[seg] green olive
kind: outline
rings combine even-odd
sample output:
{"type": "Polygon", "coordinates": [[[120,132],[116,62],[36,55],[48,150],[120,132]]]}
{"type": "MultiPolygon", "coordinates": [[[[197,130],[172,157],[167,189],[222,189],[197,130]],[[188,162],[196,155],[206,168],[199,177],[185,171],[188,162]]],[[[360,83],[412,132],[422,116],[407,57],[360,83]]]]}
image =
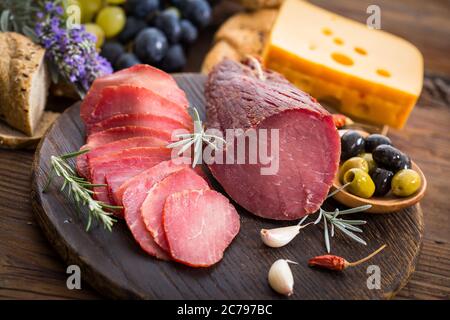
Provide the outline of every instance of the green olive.
{"type": "Polygon", "coordinates": [[[375,191],[375,185],[367,172],[359,168],[352,168],[345,173],[344,178],[344,184],[350,183],[349,184],[346,189],[352,194],[364,198],[371,198],[375,191]]]}
{"type": "Polygon", "coordinates": [[[371,153],[363,153],[358,156],[360,157],[367,161],[368,165],[368,172],[371,174],[376,167],[376,165],[375,161],[374,161],[371,153]]]}
{"type": "Polygon", "coordinates": [[[342,184],[344,176],[347,171],[353,168],[359,168],[366,172],[369,172],[369,168],[368,164],[366,160],[360,157],[352,157],[344,162],[340,168],[339,173],[339,180],[342,184]]]}
{"type": "Polygon", "coordinates": [[[402,197],[406,197],[411,195],[419,189],[421,185],[421,178],[419,174],[415,171],[411,169],[402,169],[395,174],[392,180],[391,185],[392,191],[394,195],[402,197]]]}

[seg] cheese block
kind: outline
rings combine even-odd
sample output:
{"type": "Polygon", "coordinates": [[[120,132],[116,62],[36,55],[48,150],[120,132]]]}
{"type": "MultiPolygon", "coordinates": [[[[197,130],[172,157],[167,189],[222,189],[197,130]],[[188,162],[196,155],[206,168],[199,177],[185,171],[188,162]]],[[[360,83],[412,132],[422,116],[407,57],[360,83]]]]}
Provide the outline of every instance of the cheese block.
{"type": "Polygon", "coordinates": [[[397,128],[403,127],[420,94],[423,81],[423,57],[417,48],[405,40],[380,30],[371,29],[365,25],[340,16],[301,0],[286,0],[283,4],[263,53],[263,60],[266,67],[282,73],[293,83],[319,100],[325,102],[334,102],[334,106],[341,112],[358,119],[381,125],[387,125],[397,128]]]}

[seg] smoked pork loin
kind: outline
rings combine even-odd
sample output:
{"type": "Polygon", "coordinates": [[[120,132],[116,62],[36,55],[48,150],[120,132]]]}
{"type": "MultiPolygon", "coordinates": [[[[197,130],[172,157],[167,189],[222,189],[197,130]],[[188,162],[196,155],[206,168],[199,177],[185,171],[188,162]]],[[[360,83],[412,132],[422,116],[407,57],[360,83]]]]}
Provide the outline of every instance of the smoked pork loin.
{"type": "Polygon", "coordinates": [[[239,204],[249,211],[261,217],[279,220],[294,220],[317,211],[326,197],[338,167],[340,152],[340,139],[330,114],[312,97],[301,91],[277,73],[261,69],[256,60],[243,64],[226,59],[214,67],[208,78],[205,89],[207,108],[207,127],[220,130],[223,134],[228,129],[242,129],[245,134],[251,129],[267,129],[267,147],[276,146],[275,141],[271,134],[271,129],[278,129],[279,135],[278,141],[279,147],[271,155],[271,164],[275,164],[273,172],[264,175],[260,169],[270,167],[258,160],[256,164],[249,163],[249,152],[245,152],[245,164],[237,164],[236,155],[230,156],[234,144],[227,144],[222,161],[228,156],[233,160],[231,164],[222,164],[214,163],[209,166],[212,173],[228,194],[239,204]]]}

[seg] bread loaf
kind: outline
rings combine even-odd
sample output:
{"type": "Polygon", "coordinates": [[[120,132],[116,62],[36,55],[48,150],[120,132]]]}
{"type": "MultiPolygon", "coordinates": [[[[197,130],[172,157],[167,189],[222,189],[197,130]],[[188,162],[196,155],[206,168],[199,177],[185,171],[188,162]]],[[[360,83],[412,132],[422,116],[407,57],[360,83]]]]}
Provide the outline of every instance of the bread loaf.
{"type": "Polygon", "coordinates": [[[248,55],[255,56],[261,56],[267,39],[273,24],[278,13],[278,9],[263,9],[248,13],[238,13],[227,20],[220,28],[217,32],[214,39],[215,43],[207,55],[203,63],[202,68],[202,73],[208,73],[214,65],[221,61],[226,57],[236,61],[243,59],[248,55]]]}
{"type": "Polygon", "coordinates": [[[20,34],[11,32],[0,33],[0,116],[7,124],[31,137],[35,134],[44,111],[47,97],[50,80],[45,64],[44,59],[45,50],[26,37],[20,34]]]}

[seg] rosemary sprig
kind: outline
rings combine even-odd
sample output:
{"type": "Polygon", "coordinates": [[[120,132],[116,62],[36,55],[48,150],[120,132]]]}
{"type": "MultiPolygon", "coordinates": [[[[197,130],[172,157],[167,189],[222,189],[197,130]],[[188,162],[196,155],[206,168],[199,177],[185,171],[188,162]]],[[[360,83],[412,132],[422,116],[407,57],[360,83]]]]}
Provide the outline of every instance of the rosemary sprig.
{"type": "Polygon", "coordinates": [[[203,142],[204,142],[211,146],[215,150],[219,149],[218,148],[217,144],[219,141],[226,145],[226,142],[223,138],[218,136],[205,133],[204,128],[197,109],[195,107],[191,107],[191,116],[193,120],[194,126],[194,132],[186,134],[179,134],[174,137],[182,139],[167,145],[167,148],[180,148],[177,154],[180,155],[186,151],[192,146],[194,146],[194,157],[192,165],[193,168],[201,162],[203,150],[203,142]]]}
{"type": "Polygon", "coordinates": [[[103,184],[92,184],[83,178],[77,176],[75,171],[66,160],[76,157],[89,151],[90,150],[82,150],[80,151],[66,154],[59,156],[51,156],[51,161],[52,169],[48,177],[48,181],[43,191],[45,192],[55,175],[63,178],[63,184],[60,191],[68,190],[68,195],[73,197],[77,206],[84,205],[88,207],[88,222],[85,230],[89,232],[93,219],[103,224],[104,228],[112,232],[112,226],[117,221],[113,218],[111,213],[104,210],[105,209],[118,209],[123,208],[118,206],[112,206],[102,202],[93,199],[92,196],[93,192],[92,188],[106,186],[103,184]]]}
{"type": "MultiPolygon", "coordinates": [[[[366,241],[354,233],[361,233],[364,231],[357,226],[366,224],[367,222],[364,220],[352,220],[344,219],[340,218],[340,216],[353,213],[362,212],[371,208],[371,205],[364,205],[358,207],[347,209],[342,211],[337,208],[332,212],[327,211],[322,208],[319,209],[318,216],[314,222],[316,226],[322,219],[324,224],[324,239],[327,252],[330,253],[331,247],[331,243],[330,238],[334,237],[336,228],[353,240],[363,245],[367,245],[366,241]],[[327,226],[330,225],[330,228],[327,226]]],[[[348,186],[348,183],[330,193],[327,198],[329,198],[333,196],[348,186]]],[[[302,222],[305,220],[306,217],[300,221],[302,222]]]]}
{"type": "Polygon", "coordinates": [[[353,240],[363,245],[367,245],[366,241],[364,241],[361,237],[357,236],[354,232],[360,233],[364,232],[359,228],[355,226],[359,225],[363,225],[367,222],[363,220],[346,220],[338,217],[338,216],[352,213],[361,212],[369,209],[372,205],[366,205],[358,207],[341,211],[337,209],[333,212],[324,211],[321,207],[319,210],[319,215],[314,224],[318,224],[323,218],[324,226],[324,233],[325,245],[328,253],[330,252],[331,246],[330,242],[330,238],[334,237],[335,229],[336,227],[338,229],[353,240]],[[331,232],[329,232],[328,228],[328,224],[330,224],[331,232]]]}

